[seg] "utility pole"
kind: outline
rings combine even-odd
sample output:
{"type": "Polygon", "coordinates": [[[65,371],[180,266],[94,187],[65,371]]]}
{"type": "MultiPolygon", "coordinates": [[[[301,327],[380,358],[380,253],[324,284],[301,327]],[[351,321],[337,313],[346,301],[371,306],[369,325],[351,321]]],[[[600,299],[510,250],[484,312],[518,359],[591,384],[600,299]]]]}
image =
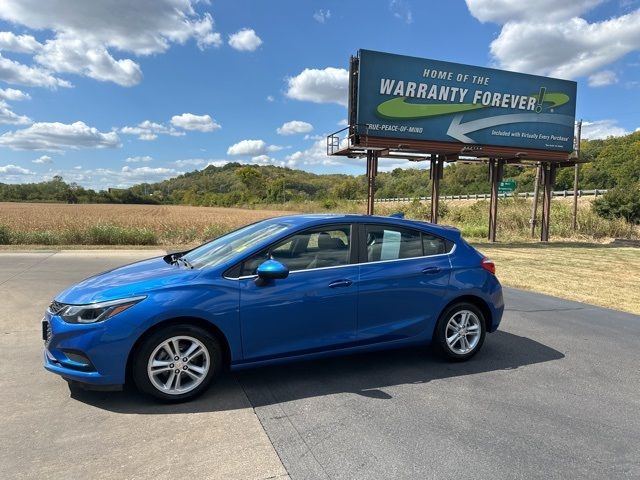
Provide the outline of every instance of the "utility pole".
{"type": "Polygon", "coordinates": [[[578,161],[580,160],[580,152],[581,134],[582,120],[580,120],[577,125],[576,145],[575,150],[576,150],[577,160],[574,167],[574,185],[573,202],[572,223],[572,227],[573,231],[577,231],[577,220],[578,198],[579,165],[578,161]]]}

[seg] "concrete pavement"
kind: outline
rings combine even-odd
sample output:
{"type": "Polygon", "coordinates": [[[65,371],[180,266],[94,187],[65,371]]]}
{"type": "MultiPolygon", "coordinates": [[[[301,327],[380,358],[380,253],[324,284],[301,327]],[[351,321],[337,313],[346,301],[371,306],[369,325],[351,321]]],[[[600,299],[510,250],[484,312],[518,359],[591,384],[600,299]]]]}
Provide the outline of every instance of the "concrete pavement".
{"type": "Polygon", "coordinates": [[[0,311],[0,363],[5,371],[0,377],[0,444],[1,477],[15,479],[69,478],[80,479],[197,479],[258,479],[287,478],[286,472],[246,397],[234,377],[227,375],[211,390],[194,402],[182,405],[158,405],[130,392],[107,393],[79,392],[71,396],[66,382],[42,369],[41,316],[52,297],[66,286],[92,274],[124,264],[164,253],[148,251],[105,251],[58,253],[0,253],[0,297],[4,299],[4,307],[0,311]],[[119,408],[109,409],[109,403],[115,403],[119,408]]]}
{"type": "Polygon", "coordinates": [[[425,478],[495,479],[640,478],[640,370],[640,317],[514,289],[505,289],[507,309],[500,331],[488,336],[482,351],[470,363],[449,364],[420,349],[375,353],[262,368],[224,376],[216,386],[194,402],[171,406],[155,404],[134,393],[69,392],[65,382],[41,369],[40,317],[52,296],[66,286],[96,272],[156,254],[150,251],[121,251],[0,253],[0,291],[6,307],[0,310],[0,363],[6,370],[0,377],[0,429],[2,477],[11,478],[288,478],[376,479],[425,478]]]}

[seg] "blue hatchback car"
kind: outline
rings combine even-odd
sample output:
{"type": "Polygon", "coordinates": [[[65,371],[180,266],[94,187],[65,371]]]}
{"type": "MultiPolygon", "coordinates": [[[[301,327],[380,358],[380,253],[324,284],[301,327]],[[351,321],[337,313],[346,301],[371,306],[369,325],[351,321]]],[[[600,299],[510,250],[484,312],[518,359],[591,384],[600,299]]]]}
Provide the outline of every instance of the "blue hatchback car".
{"type": "Polygon", "coordinates": [[[487,333],[497,330],[504,309],[501,285],[495,276],[495,265],[464,241],[457,229],[398,218],[352,215],[298,215],[268,219],[242,228],[190,250],[131,264],[88,278],[58,295],[48,308],[43,319],[44,367],[74,384],[97,389],[119,389],[129,379],[142,391],[164,401],[183,401],[202,393],[225,366],[233,369],[295,359],[433,343],[447,358],[464,361],[478,352],[487,333]]]}

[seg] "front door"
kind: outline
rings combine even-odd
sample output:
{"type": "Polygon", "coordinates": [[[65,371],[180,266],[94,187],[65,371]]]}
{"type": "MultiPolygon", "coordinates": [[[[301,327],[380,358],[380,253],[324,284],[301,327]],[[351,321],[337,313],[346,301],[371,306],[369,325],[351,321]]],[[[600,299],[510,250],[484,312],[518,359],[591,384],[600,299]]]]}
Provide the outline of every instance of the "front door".
{"type": "Polygon", "coordinates": [[[245,361],[256,361],[285,356],[297,355],[345,347],[355,342],[357,317],[358,265],[353,263],[351,225],[333,225],[301,232],[274,245],[244,262],[240,279],[240,317],[245,361]],[[270,281],[265,285],[258,285],[252,275],[259,264],[270,257],[285,264],[291,269],[288,278],[270,281]]]}

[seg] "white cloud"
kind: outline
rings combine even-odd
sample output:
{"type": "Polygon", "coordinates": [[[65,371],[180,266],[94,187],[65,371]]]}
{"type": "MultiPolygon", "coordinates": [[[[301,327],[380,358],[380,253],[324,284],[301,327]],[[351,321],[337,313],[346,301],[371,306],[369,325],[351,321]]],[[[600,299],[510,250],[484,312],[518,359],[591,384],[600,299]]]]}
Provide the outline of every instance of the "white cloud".
{"type": "Polygon", "coordinates": [[[584,76],[595,75],[589,82],[597,84],[603,81],[611,81],[614,77],[611,72],[606,79],[600,71],[609,64],[640,48],[640,9],[628,14],[593,22],[578,17],[599,5],[604,0],[578,0],[564,3],[553,0],[541,0],[533,6],[529,3],[518,0],[467,0],[468,11],[482,22],[490,21],[503,24],[500,35],[489,45],[494,65],[510,70],[570,79],[584,76]]]}
{"type": "Polygon", "coordinates": [[[326,23],[331,17],[331,13],[329,9],[325,10],[321,9],[316,11],[313,15],[314,20],[322,24],[326,23]]]}
{"type": "Polygon", "coordinates": [[[15,101],[30,100],[31,98],[29,94],[21,91],[21,90],[10,88],[5,89],[0,89],[0,99],[5,100],[11,101],[15,101]]]}
{"type": "Polygon", "coordinates": [[[127,163],[145,163],[150,162],[154,159],[150,156],[146,155],[147,156],[137,156],[129,157],[124,161],[127,163]]]}
{"type": "Polygon", "coordinates": [[[394,17],[406,23],[407,24],[411,24],[413,21],[412,11],[409,2],[406,0],[389,0],[389,10],[393,13],[394,17]]]}
{"type": "Polygon", "coordinates": [[[348,89],[348,71],[344,69],[330,67],[323,69],[306,69],[296,76],[288,79],[288,88],[286,95],[290,98],[317,103],[335,103],[345,106],[347,105],[348,89]]]}
{"type": "Polygon", "coordinates": [[[610,85],[618,82],[618,78],[615,72],[608,70],[602,70],[604,71],[597,72],[589,76],[588,80],[589,86],[593,87],[597,87],[610,85]]]}
{"type": "Polygon", "coordinates": [[[535,6],[521,0],[466,0],[470,13],[481,22],[492,22],[503,24],[508,22],[525,21],[537,22],[549,19],[555,22],[568,19],[586,12],[604,1],[602,0],[573,0],[566,2],[559,2],[555,0],[537,0],[535,6]]]}
{"type": "Polygon", "coordinates": [[[177,167],[194,166],[198,166],[202,165],[207,162],[203,159],[182,159],[174,162],[174,163],[177,167]]]}
{"type": "Polygon", "coordinates": [[[171,125],[187,130],[194,130],[202,132],[211,132],[222,127],[212,119],[210,115],[197,115],[190,113],[184,113],[180,115],[176,115],[171,118],[171,125]]]}
{"type": "Polygon", "coordinates": [[[252,162],[265,164],[270,163],[271,159],[268,155],[264,154],[252,157],[252,162]]]}
{"type": "Polygon", "coordinates": [[[42,46],[32,35],[16,35],[12,32],[0,32],[0,50],[9,51],[19,53],[32,53],[40,49],[42,46]]]}
{"type": "Polygon", "coordinates": [[[178,131],[175,128],[159,123],[146,120],[135,126],[126,126],[121,128],[120,132],[127,135],[137,135],[139,140],[151,141],[157,139],[158,135],[182,136],[186,133],[178,131]]]}
{"type": "Polygon", "coordinates": [[[284,123],[284,124],[276,130],[278,134],[283,135],[291,135],[311,132],[313,129],[313,125],[307,122],[295,120],[284,123]]]}
{"type": "Polygon", "coordinates": [[[629,134],[630,132],[619,126],[615,120],[606,119],[591,122],[587,121],[583,121],[582,126],[581,137],[584,139],[603,139],[612,136],[621,136],[629,134]]]}
{"type": "Polygon", "coordinates": [[[274,102],[275,100],[275,99],[272,95],[268,95],[266,98],[267,101],[270,102],[274,102]]]}
{"type": "Polygon", "coordinates": [[[154,168],[145,166],[141,167],[133,168],[128,166],[124,166],[121,170],[122,174],[129,178],[148,180],[151,178],[155,178],[159,176],[165,178],[172,175],[176,175],[179,173],[174,169],[160,167],[154,168]]]}
{"type": "Polygon", "coordinates": [[[32,163],[39,164],[51,164],[53,161],[51,157],[47,155],[42,155],[36,159],[32,160],[32,163]]]}
{"type": "Polygon", "coordinates": [[[0,80],[4,81],[11,84],[16,84],[28,86],[47,87],[45,88],[55,89],[58,87],[72,87],[69,82],[53,76],[47,71],[38,67],[31,67],[6,58],[0,55],[0,80]]]}
{"type": "Polygon", "coordinates": [[[33,123],[29,117],[23,115],[19,115],[13,112],[7,104],[2,100],[0,100],[0,124],[12,124],[21,125],[33,123]]]}
{"type": "Polygon", "coordinates": [[[35,57],[37,62],[53,71],[60,73],[70,73],[82,75],[101,81],[109,81],[127,87],[138,84],[142,79],[142,72],[139,65],[131,59],[123,59],[117,60],[110,54],[105,45],[97,41],[79,37],[73,34],[64,33],[51,40],[47,40],[43,48],[35,57]]]}
{"type": "Polygon", "coordinates": [[[336,157],[327,155],[326,140],[322,138],[313,143],[313,145],[304,151],[297,151],[285,157],[285,161],[288,166],[311,165],[334,166],[346,164],[346,157],[336,157]]]}
{"type": "Polygon", "coordinates": [[[102,0],[98,2],[89,2],[82,0],[3,0],[0,18],[11,23],[22,25],[34,30],[50,30],[55,34],[42,48],[25,36],[6,37],[5,41],[16,48],[29,49],[33,52],[41,50],[36,56],[36,60],[54,71],[86,75],[99,80],[110,81],[126,86],[134,85],[140,82],[142,75],[139,65],[129,58],[115,59],[110,51],[126,52],[140,56],[165,52],[173,43],[182,44],[194,39],[200,49],[221,45],[222,39],[219,33],[215,32],[213,19],[209,13],[199,14],[194,9],[195,0],[102,0]]]}
{"type": "Polygon", "coordinates": [[[11,175],[32,175],[35,173],[25,168],[11,164],[9,164],[4,166],[0,166],[0,174],[11,175]]]}
{"type": "Polygon", "coordinates": [[[640,48],[640,10],[630,14],[598,22],[590,23],[580,18],[573,18],[563,22],[547,23],[506,23],[499,36],[491,45],[491,52],[495,60],[501,67],[511,70],[555,76],[563,78],[573,78],[590,74],[631,52],[640,48]]]}
{"type": "Polygon", "coordinates": [[[262,140],[257,140],[247,139],[230,146],[227,151],[227,155],[241,156],[258,156],[267,153],[267,144],[262,140]]]}
{"type": "Polygon", "coordinates": [[[348,121],[346,119],[342,119],[336,124],[341,127],[345,127],[348,126],[348,121]]]}
{"type": "Polygon", "coordinates": [[[16,150],[32,150],[61,151],[69,149],[88,148],[114,148],[120,146],[120,140],[116,132],[103,133],[92,127],[87,126],[84,122],[79,121],[72,124],[65,124],[57,122],[44,122],[36,123],[24,129],[5,133],[0,136],[0,145],[16,150]]]}
{"type": "Polygon", "coordinates": [[[229,35],[229,45],[236,50],[241,51],[255,51],[263,42],[261,38],[256,34],[254,30],[245,28],[233,34],[229,35]]]}

